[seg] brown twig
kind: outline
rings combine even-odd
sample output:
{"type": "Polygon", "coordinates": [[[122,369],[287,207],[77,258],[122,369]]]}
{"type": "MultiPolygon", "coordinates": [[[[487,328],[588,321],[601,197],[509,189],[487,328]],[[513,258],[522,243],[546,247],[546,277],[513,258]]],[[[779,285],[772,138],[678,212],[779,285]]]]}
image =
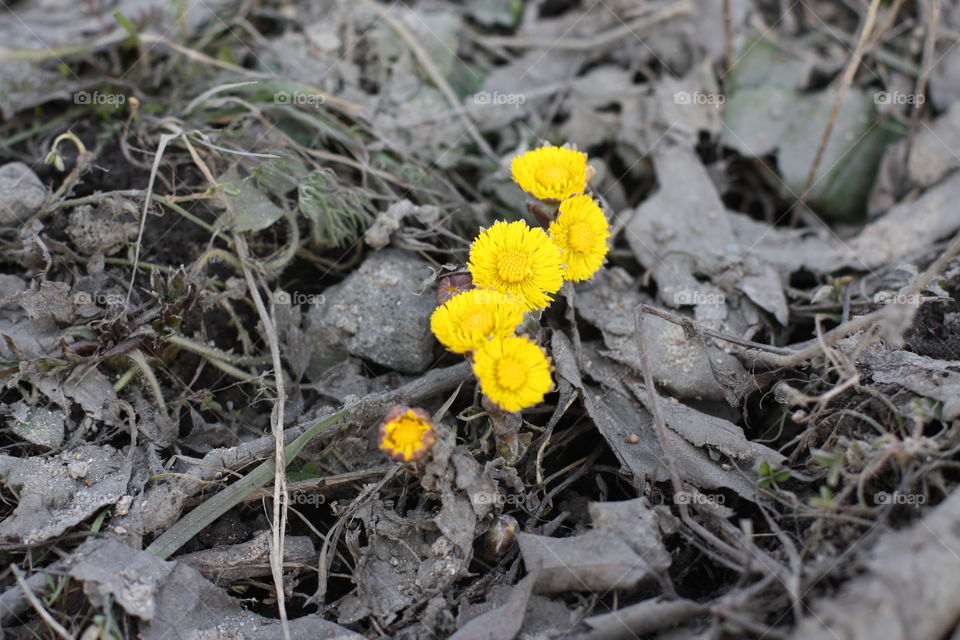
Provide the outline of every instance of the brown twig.
{"type": "Polygon", "coordinates": [[[653,315],[682,327],[687,335],[704,335],[744,347],[781,355],[791,355],[796,352],[786,348],[763,344],[740,338],[731,334],[727,334],[701,325],[691,318],[670,312],[641,302],[643,312],[653,315]]]}
{"type": "Polygon", "coordinates": [[[643,600],[636,604],[589,619],[588,625],[592,627],[592,631],[583,636],[583,640],[611,640],[642,637],[655,634],[658,630],[675,626],[691,619],[707,615],[710,611],[707,605],[684,599],[668,601],[657,599],[643,600]]]}

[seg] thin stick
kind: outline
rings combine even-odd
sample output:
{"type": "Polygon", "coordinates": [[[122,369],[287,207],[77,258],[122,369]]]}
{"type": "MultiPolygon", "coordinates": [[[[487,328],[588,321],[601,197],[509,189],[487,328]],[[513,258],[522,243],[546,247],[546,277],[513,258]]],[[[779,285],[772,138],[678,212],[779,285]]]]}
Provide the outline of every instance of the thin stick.
{"type": "MultiPolygon", "coordinates": [[[[659,398],[653,378],[649,352],[643,325],[644,315],[643,304],[639,304],[635,311],[635,331],[647,395],[647,405],[653,417],[665,464],[669,472],[675,496],[683,495],[684,491],[682,480],[676,465],[668,437],[667,428],[660,407],[659,398]]],[[[730,556],[735,558],[741,555],[735,548],[723,541],[692,518],[685,502],[675,499],[681,514],[681,520],[696,534],[730,556]]]]}
{"type": "Polygon", "coordinates": [[[805,201],[814,185],[815,177],[841,108],[847,91],[853,80],[856,71],[861,61],[865,47],[876,20],[877,13],[881,0],[871,0],[860,36],[851,59],[846,68],[842,77],[828,123],[822,137],[813,162],[808,173],[805,189],[800,198],[801,201],[805,201]]]}
{"type": "Polygon", "coordinates": [[[73,636],[61,625],[57,622],[43,606],[25,579],[22,571],[16,564],[11,564],[10,568],[29,603],[33,607],[48,626],[58,635],[65,640],[73,640],[73,636]]]}
{"type": "Polygon", "coordinates": [[[159,409],[164,418],[169,418],[165,401],[163,397],[161,388],[154,372],[147,361],[143,352],[139,349],[134,349],[127,354],[130,359],[137,365],[150,387],[156,401],[159,409]]]}
{"type": "Polygon", "coordinates": [[[793,355],[795,351],[787,348],[772,346],[747,340],[702,326],[691,318],[677,314],[642,303],[641,304],[642,311],[683,327],[684,331],[689,334],[701,334],[748,348],[783,355],[793,355]]]}
{"type": "Polygon", "coordinates": [[[137,239],[135,247],[132,273],[126,297],[126,303],[128,306],[136,278],[140,256],[143,236],[155,181],[165,149],[169,142],[183,134],[179,131],[175,134],[161,134],[154,162],[149,177],[147,189],[145,194],[143,207],[137,239]]]}
{"type": "Polygon", "coordinates": [[[276,401],[273,412],[272,427],[275,445],[275,459],[276,469],[274,477],[272,534],[270,557],[270,563],[276,594],[277,605],[285,640],[291,640],[287,617],[283,584],[283,551],[287,512],[287,498],[284,429],[285,390],[283,372],[275,319],[275,305],[271,299],[271,313],[267,310],[260,295],[260,291],[249,265],[250,257],[245,239],[240,233],[234,233],[234,243],[241,261],[246,282],[264,328],[272,357],[276,390],[276,401]]]}

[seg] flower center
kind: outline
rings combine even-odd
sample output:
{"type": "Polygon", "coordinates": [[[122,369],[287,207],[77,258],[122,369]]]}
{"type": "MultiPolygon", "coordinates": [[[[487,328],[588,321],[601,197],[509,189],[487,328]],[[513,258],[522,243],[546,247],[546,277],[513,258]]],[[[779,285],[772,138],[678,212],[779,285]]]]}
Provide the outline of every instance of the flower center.
{"type": "Polygon", "coordinates": [[[577,252],[582,253],[588,252],[593,248],[595,241],[595,234],[590,225],[581,222],[571,225],[568,231],[567,239],[570,248],[577,252]]]}
{"type": "Polygon", "coordinates": [[[539,183],[546,185],[556,184],[562,182],[566,177],[566,172],[562,167],[554,165],[547,165],[536,170],[536,178],[539,183]]]}
{"type": "Polygon", "coordinates": [[[507,357],[498,361],[496,370],[497,380],[500,386],[510,391],[515,391],[523,385],[526,379],[527,371],[527,367],[520,361],[514,358],[507,357]]]}
{"type": "Polygon", "coordinates": [[[491,314],[484,310],[479,311],[475,311],[465,315],[462,319],[461,324],[461,328],[468,333],[475,333],[488,334],[493,328],[493,319],[491,314]]]}
{"type": "Polygon", "coordinates": [[[410,452],[417,449],[421,446],[424,429],[420,421],[413,419],[402,417],[397,421],[389,435],[396,448],[400,450],[410,452]]]}
{"type": "Polygon", "coordinates": [[[529,274],[529,259],[524,255],[517,252],[507,252],[500,256],[497,265],[498,274],[502,280],[511,283],[515,283],[523,281],[529,274]]]}

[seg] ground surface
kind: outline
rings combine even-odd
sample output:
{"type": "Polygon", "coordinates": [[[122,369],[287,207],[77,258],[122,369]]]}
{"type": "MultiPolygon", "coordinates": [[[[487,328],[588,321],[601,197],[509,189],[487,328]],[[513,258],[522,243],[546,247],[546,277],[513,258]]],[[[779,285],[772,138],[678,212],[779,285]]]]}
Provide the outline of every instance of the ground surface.
{"type": "Polygon", "coordinates": [[[0,8],[0,637],[347,638],[960,638],[960,337],[960,213],[960,10],[951,2],[772,0],[377,2],[200,2],[20,0],[0,8]],[[513,455],[496,434],[464,358],[444,352],[428,330],[439,278],[463,267],[471,238],[498,219],[535,221],[508,170],[512,156],[545,143],[577,145],[597,172],[589,187],[609,216],[614,236],[606,267],[587,283],[564,287],[554,305],[524,328],[553,358],[554,391],[523,415],[513,455]],[[435,417],[437,443],[421,464],[392,463],[376,446],[378,423],[397,404],[422,407],[435,417]],[[274,480],[281,433],[290,466],[274,480]]]}

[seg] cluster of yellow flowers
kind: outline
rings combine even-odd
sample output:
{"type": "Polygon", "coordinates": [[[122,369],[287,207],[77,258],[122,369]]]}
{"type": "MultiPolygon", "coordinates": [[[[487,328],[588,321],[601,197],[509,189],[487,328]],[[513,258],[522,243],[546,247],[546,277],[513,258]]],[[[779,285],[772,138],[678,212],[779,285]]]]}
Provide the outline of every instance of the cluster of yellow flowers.
{"type": "Polygon", "coordinates": [[[583,194],[591,174],[585,153],[562,147],[543,147],[516,157],[511,164],[512,178],[525,191],[546,205],[558,205],[548,229],[532,228],[522,221],[511,222],[499,221],[481,232],[472,244],[467,265],[475,288],[459,293],[437,308],[431,318],[431,329],[441,343],[453,352],[472,354],[473,370],[485,395],[505,411],[518,411],[539,403],[552,386],[550,359],[543,349],[525,336],[514,335],[526,312],[546,308],[565,280],[578,281],[589,279],[602,265],[608,250],[609,229],[605,213],[592,197],[583,194]]]}

